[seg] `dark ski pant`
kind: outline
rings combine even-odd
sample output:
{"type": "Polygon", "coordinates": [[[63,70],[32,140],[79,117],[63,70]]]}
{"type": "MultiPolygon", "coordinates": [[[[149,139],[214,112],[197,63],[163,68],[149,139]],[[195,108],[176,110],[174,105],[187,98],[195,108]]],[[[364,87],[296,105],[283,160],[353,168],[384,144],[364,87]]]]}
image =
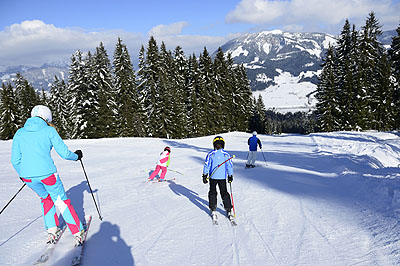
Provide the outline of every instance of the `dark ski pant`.
{"type": "Polygon", "coordinates": [[[209,181],[210,187],[209,194],[208,192],[209,202],[209,208],[212,210],[216,210],[217,204],[217,192],[216,188],[218,183],[218,185],[219,189],[225,210],[229,211],[233,208],[232,207],[230,196],[228,192],[227,191],[227,186],[226,179],[221,180],[217,179],[210,179],[209,181]]]}

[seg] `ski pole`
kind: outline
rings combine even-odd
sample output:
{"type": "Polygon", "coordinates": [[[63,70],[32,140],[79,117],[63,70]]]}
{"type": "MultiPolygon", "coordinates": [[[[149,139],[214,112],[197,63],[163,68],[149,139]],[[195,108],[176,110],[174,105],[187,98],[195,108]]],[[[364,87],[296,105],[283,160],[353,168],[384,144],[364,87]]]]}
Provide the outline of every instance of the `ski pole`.
{"type": "Polygon", "coordinates": [[[180,172],[172,169],[168,169],[168,171],[176,172],[177,173],[181,175],[184,175],[180,172]]]}
{"type": "Polygon", "coordinates": [[[231,183],[229,183],[230,185],[231,198],[233,211],[234,213],[234,217],[236,217],[234,203],[233,198],[232,187],[231,183]]]}
{"type": "Polygon", "coordinates": [[[81,159],[80,158],[81,165],[87,181],[92,197],[98,213],[100,221],[102,221],[103,217],[102,218],[98,208],[97,204],[94,197],[93,192],[90,185],[85,169],[83,163],[81,159]]]}
{"type": "Polygon", "coordinates": [[[6,208],[14,199],[20,192],[25,186],[26,184],[25,182],[20,189],[18,191],[11,199],[4,207],[0,212],[0,215],[6,208]]]}
{"type": "Polygon", "coordinates": [[[235,156],[234,154],[233,156],[229,158],[220,164],[215,168],[214,169],[209,177],[210,178],[211,178],[218,168],[230,160],[236,157],[235,156]]]}
{"type": "Polygon", "coordinates": [[[267,162],[265,158],[264,153],[262,149],[261,147],[261,149],[264,160],[267,166],[267,162]]]}

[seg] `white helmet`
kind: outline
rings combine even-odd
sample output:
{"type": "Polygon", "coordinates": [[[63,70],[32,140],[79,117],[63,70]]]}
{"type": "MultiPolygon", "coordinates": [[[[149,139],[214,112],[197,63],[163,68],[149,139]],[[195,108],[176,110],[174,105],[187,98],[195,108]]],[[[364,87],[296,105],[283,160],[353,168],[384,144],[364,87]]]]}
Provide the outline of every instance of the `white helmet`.
{"type": "Polygon", "coordinates": [[[34,107],[31,112],[31,117],[40,117],[47,122],[49,122],[49,124],[52,120],[52,115],[51,110],[46,106],[42,105],[38,105],[34,107]]]}
{"type": "Polygon", "coordinates": [[[257,134],[257,132],[255,131],[253,131],[253,135],[256,136],[257,134]]]}

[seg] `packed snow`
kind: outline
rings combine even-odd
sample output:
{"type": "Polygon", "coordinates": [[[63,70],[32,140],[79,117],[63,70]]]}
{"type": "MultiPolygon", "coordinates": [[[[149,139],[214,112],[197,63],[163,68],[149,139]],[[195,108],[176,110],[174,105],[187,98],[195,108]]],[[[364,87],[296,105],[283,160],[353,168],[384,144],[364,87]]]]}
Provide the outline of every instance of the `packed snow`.
{"type": "MultiPolygon", "coordinates": [[[[400,185],[399,178],[400,138],[396,132],[356,132],[319,133],[308,135],[258,135],[263,145],[254,169],[244,169],[248,148],[247,141],[251,134],[236,132],[223,134],[228,152],[235,155],[232,189],[238,227],[233,227],[226,217],[218,194],[218,225],[213,225],[208,210],[208,185],[203,185],[201,176],[205,156],[212,146],[213,136],[179,140],[144,138],[123,138],[65,141],[71,150],[80,149],[84,152],[83,162],[99,208],[104,219],[100,221],[84,175],[79,162],[62,160],[54,151],[53,157],[66,190],[79,216],[94,215],[85,247],[82,265],[256,265],[400,265],[400,228],[398,223],[400,212],[400,185]],[[162,183],[145,182],[154,167],[159,155],[165,146],[172,147],[171,162],[167,176],[170,181],[162,183]]],[[[0,265],[32,265],[38,258],[47,238],[43,225],[39,198],[28,188],[24,188],[0,216],[0,265]]],[[[4,206],[22,185],[10,163],[11,141],[0,141],[0,208],[4,206]]],[[[68,230],[61,239],[47,265],[70,265],[74,242],[68,230]]]]}

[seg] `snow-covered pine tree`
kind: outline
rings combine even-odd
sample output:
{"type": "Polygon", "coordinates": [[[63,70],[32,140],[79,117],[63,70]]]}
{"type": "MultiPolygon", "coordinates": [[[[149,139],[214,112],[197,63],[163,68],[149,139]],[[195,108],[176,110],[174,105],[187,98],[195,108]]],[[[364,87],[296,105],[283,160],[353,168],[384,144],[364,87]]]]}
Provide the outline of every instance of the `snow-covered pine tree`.
{"type": "Polygon", "coordinates": [[[203,135],[209,135],[219,133],[219,127],[215,124],[220,122],[215,120],[216,108],[219,104],[220,99],[218,97],[216,91],[216,87],[213,70],[213,63],[211,58],[205,46],[202,53],[199,57],[199,84],[198,82],[199,90],[199,94],[200,98],[198,100],[201,105],[200,111],[202,120],[200,124],[204,125],[204,130],[199,134],[203,135]]]}
{"type": "Polygon", "coordinates": [[[158,137],[169,138],[174,138],[175,117],[175,101],[173,91],[175,90],[173,81],[174,77],[173,60],[171,52],[167,50],[166,46],[163,41],[160,46],[158,65],[157,83],[158,93],[157,101],[155,110],[158,110],[159,116],[158,122],[156,125],[155,131],[158,137]]]}
{"type": "Polygon", "coordinates": [[[389,50],[389,57],[392,67],[392,71],[394,79],[394,97],[393,101],[394,105],[395,120],[395,124],[394,128],[399,130],[400,126],[400,72],[400,24],[399,26],[396,30],[397,34],[397,36],[393,37],[391,47],[389,50]]]}
{"type": "Polygon", "coordinates": [[[20,119],[20,115],[19,110],[15,101],[14,93],[12,85],[9,83],[3,83],[0,93],[0,139],[5,140],[12,139],[15,133],[18,129],[21,124],[20,119]]]}
{"type": "Polygon", "coordinates": [[[330,45],[326,53],[321,74],[319,78],[319,83],[317,87],[317,91],[316,98],[318,99],[317,108],[317,117],[320,130],[329,132],[330,131],[339,130],[338,119],[338,110],[340,110],[340,104],[336,92],[337,85],[336,68],[337,70],[336,64],[335,51],[334,47],[330,45]]]}
{"type": "Polygon", "coordinates": [[[68,110],[70,110],[69,119],[69,124],[71,124],[71,130],[68,134],[73,138],[85,138],[89,137],[87,133],[87,120],[88,118],[86,113],[87,111],[85,106],[89,101],[87,96],[89,91],[86,76],[85,64],[82,58],[82,54],[80,50],[78,50],[71,56],[71,60],[69,72],[67,92],[67,102],[68,110]]]}
{"type": "Polygon", "coordinates": [[[163,102],[160,102],[159,83],[159,53],[159,49],[156,41],[153,36],[151,36],[148,43],[146,54],[144,73],[145,86],[141,89],[145,91],[143,94],[145,96],[144,103],[144,107],[148,118],[149,132],[149,136],[157,137],[161,137],[162,133],[157,130],[163,122],[162,120],[162,114],[164,107],[162,106],[163,102]]]}
{"type": "Polygon", "coordinates": [[[143,136],[148,136],[150,132],[149,124],[148,121],[149,121],[146,110],[145,109],[145,103],[148,96],[147,85],[148,81],[147,72],[148,74],[146,63],[145,47],[142,45],[140,50],[139,53],[139,59],[137,75],[137,84],[138,98],[140,106],[140,117],[142,118],[144,134],[143,136]]]}
{"type": "Polygon", "coordinates": [[[200,97],[199,92],[199,85],[198,87],[199,79],[198,64],[197,59],[194,53],[188,58],[188,78],[187,76],[188,82],[187,88],[188,94],[188,102],[187,106],[188,118],[188,123],[187,127],[188,131],[188,137],[194,137],[201,136],[200,132],[206,130],[203,128],[204,124],[201,124],[202,119],[201,114],[202,103],[199,101],[200,97]]]}
{"type": "Polygon", "coordinates": [[[53,122],[58,130],[59,135],[63,138],[69,138],[70,128],[69,114],[67,105],[68,101],[66,93],[67,88],[64,80],[60,80],[56,75],[55,80],[52,84],[50,88],[50,93],[49,106],[52,111],[53,122]]]}
{"type": "Polygon", "coordinates": [[[122,43],[122,39],[118,38],[114,54],[113,64],[114,66],[114,76],[117,106],[118,110],[117,123],[118,132],[117,135],[121,137],[140,136],[144,136],[144,131],[141,113],[141,105],[139,101],[135,74],[129,53],[125,44],[122,43]]]}
{"type": "Polygon", "coordinates": [[[263,134],[265,133],[266,125],[266,110],[262,96],[259,94],[258,98],[253,98],[252,110],[252,114],[250,119],[250,123],[249,127],[250,131],[257,131],[257,133],[263,134]]]}
{"type": "Polygon", "coordinates": [[[234,119],[231,115],[233,109],[233,85],[229,76],[227,63],[225,59],[225,56],[221,48],[219,47],[213,61],[213,75],[215,82],[215,96],[218,100],[214,102],[214,111],[215,125],[219,130],[221,132],[226,132],[230,131],[233,123],[232,119],[234,119]]]}
{"type": "Polygon", "coordinates": [[[96,51],[93,56],[93,67],[91,79],[91,84],[97,88],[98,109],[97,112],[98,116],[95,124],[96,126],[96,137],[113,137],[117,135],[117,117],[118,115],[117,110],[116,95],[111,70],[111,63],[108,57],[107,52],[102,42],[100,42],[100,46],[96,47],[96,51]]]}
{"type": "Polygon", "coordinates": [[[188,61],[181,47],[177,46],[174,51],[174,57],[172,61],[173,65],[171,69],[173,70],[172,75],[173,86],[172,87],[172,98],[170,99],[173,104],[173,122],[174,120],[173,134],[174,138],[178,138],[178,139],[186,137],[188,134],[188,118],[187,105],[189,104],[188,99],[187,81],[188,71],[188,61]]]}
{"type": "Polygon", "coordinates": [[[14,83],[15,83],[15,93],[16,103],[18,107],[20,115],[20,126],[22,127],[25,122],[31,115],[31,111],[35,105],[39,104],[39,97],[36,93],[34,89],[24,77],[19,73],[17,73],[14,83]]]}
{"type": "Polygon", "coordinates": [[[376,105],[376,110],[373,114],[374,120],[375,122],[374,129],[381,131],[387,131],[393,129],[395,125],[395,111],[392,104],[393,103],[394,89],[394,83],[392,79],[392,67],[385,52],[379,60],[377,68],[379,69],[378,84],[375,93],[374,98],[379,104],[376,105]]]}
{"type": "Polygon", "coordinates": [[[338,40],[336,47],[336,67],[337,65],[336,74],[337,78],[336,85],[337,89],[336,93],[338,97],[339,105],[340,107],[337,114],[338,128],[342,130],[350,130],[354,128],[352,126],[353,122],[353,116],[352,103],[354,99],[353,93],[355,91],[353,78],[354,80],[352,65],[352,56],[351,56],[354,46],[352,41],[351,30],[351,26],[348,20],[346,20],[338,40]]]}
{"type": "Polygon", "coordinates": [[[229,81],[231,85],[232,89],[232,109],[227,111],[229,112],[226,114],[232,116],[232,122],[230,130],[241,131],[247,131],[249,128],[249,120],[252,111],[251,107],[253,98],[251,88],[247,76],[246,71],[243,64],[234,67],[234,62],[229,52],[226,59],[227,64],[229,81]]]}
{"type": "Polygon", "coordinates": [[[360,45],[360,59],[359,63],[360,77],[360,82],[362,93],[366,93],[360,97],[359,100],[365,102],[366,108],[363,118],[360,122],[360,127],[363,129],[375,129],[378,127],[375,115],[378,111],[378,107],[380,103],[376,96],[380,81],[381,70],[378,63],[385,51],[383,45],[378,40],[378,38],[382,33],[381,25],[376,17],[374,12],[370,12],[366,20],[365,25],[361,28],[359,47],[360,45]]]}

